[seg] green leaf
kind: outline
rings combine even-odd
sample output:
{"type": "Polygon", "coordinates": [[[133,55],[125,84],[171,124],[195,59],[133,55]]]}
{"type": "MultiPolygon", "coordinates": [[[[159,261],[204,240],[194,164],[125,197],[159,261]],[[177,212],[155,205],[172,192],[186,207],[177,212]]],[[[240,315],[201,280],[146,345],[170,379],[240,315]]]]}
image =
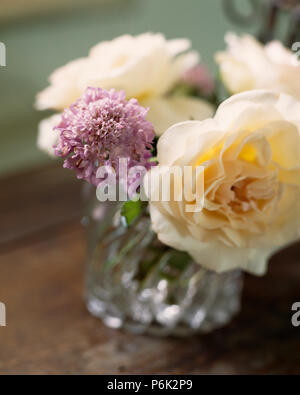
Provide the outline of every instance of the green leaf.
{"type": "Polygon", "coordinates": [[[144,207],[144,203],[146,203],[140,200],[132,201],[134,200],[130,200],[125,202],[122,206],[121,211],[121,216],[127,226],[130,226],[134,221],[141,213],[144,207]]]}
{"type": "Polygon", "coordinates": [[[158,158],[156,157],[151,157],[148,161],[149,163],[158,162],[158,158]]]}

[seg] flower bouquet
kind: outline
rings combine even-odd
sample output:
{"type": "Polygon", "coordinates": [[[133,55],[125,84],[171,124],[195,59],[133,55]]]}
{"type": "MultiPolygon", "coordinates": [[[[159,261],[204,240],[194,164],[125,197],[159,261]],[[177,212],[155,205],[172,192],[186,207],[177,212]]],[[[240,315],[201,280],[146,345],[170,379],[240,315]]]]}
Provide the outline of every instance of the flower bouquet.
{"type": "Polygon", "coordinates": [[[242,284],[242,270],[259,275],[266,273],[268,257],[275,251],[300,237],[300,69],[292,52],[275,40],[265,46],[250,36],[226,35],[228,49],[216,54],[222,80],[229,93],[229,98],[219,104],[217,85],[195,51],[190,51],[190,43],[187,39],[166,40],[162,34],[147,33],[135,37],[126,35],[98,45],[91,50],[88,57],[75,60],[51,74],[49,87],[37,95],[38,109],[56,109],[58,113],[40,123],[38,145],[52,155],[63,158],[63,167],[74,170],[77,178],[85,180],[83,191],[86,211],[82,221],[88,231],[89,247],[85,294],[88,310],[112,328],[124,328],[136,333],[150,333],[162,335],[186,335],[196,332],[206,332],[228,323],[239,310],[242,284]]]}

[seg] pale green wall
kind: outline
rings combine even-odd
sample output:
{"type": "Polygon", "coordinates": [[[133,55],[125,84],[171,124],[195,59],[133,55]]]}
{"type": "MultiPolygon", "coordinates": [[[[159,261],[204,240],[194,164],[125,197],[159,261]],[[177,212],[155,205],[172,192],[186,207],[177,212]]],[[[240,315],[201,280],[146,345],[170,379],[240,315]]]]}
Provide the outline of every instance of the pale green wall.
{"type": "Polygon", "coordinates": [[[192,39],[195,48],[200,50],[203,59],[213,67],[213,52],[224,47],[223,40],[224,32],[230,29],[238,30],[230,24],[223,14],[220,0],[120,0],[108,5],[101,5],[79,11],[41,17],[7,22],[0,27],[0,40],[7,45],[7,68],[0,67],[0,134],[1,138],[0,161],[0,174],[39,164],[49,160],[43,153],[39,152],[35,145],[37,121],[48,114],[33,111],[34,94],[45,86],[47,77],[52,70],[70,60],[87,54],[89,47],[104,39],[110,39],[124,33],[138,34],[145,31],[164,32],[168,38],[185,37],[192,39]]]}

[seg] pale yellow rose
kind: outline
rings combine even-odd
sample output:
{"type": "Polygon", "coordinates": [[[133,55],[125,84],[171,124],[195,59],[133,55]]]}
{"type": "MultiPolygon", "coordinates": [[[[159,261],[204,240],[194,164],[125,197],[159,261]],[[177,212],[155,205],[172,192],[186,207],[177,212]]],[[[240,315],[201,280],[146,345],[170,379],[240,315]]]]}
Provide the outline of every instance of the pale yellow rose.
{"type": "Polygon", "coordinates": [[[225,38],[227,45],[226,51],[218,52],[215,57],[220,69],[221,78],[230,93],[237,93],[254,89],[270,89],[277,93],[286,93],[292,95],[300,101],[300,65],[296,62],[295,55],[292,51],[286,48],[278,41],[271,42],[264,46],[253,37],[249,35],[244,35],[240,37],[232,33],[228,33],[225,38]]]}
{"type": "Polygon", "coordinates": [[[50,155],[50,156],[54,156],[54,149],[53,147],[57,144],[59,135],[59,131],[52,129],[60,123],[61,119],[61,114],[55,114],[50,117],[43,120],[39,123],[38,130],[37,146],[43,151],[50,155]]]}
{"type": "MultiPolygon", "coordinates": [[[[189,121],[176,124],[166,131],[158,142],[158,166],[146,174],[145,187],[148,196],[155,196],[158,180],[162,173],[174,166],[192,166],[194,170],[201,165],[204,169],[204,206],[201,212],[186,212],[186,201],[150,201],[150,211],[153,228],[162,242],[179,250],[187,251],[197,262],[207,268],[220,272],[236,268],[241,268],[252,273],[261,274],[265,273],[269,256],[279,248],[300,238],[300,102],[288,95],[259,90],[254,90],[233,96],[221,104],[214,118],[203,121],[189,121]],[[155,182],[149,183],[151,174],[155,182]]],[[[180,196],[180,183],[176,183],[176,196],[180,196]]],[[[191,180],[184,180],[183,185],[191,180]]]]}
{"type": "Polygon", "coordinates": [[[36,104],[37,108],[41,110],[48,109],[62,110],[77,100],[86,88],[90,86],[108,89],[125,90],[128,98],[136,97],[141,105],[150,107],[148,118],[155,125],[157,134],[161,134],[164,130],[178,120],[203,119],[213,114],[212,106],[199,99],[194,99],[190,106],[190,98],[183,96],[175,100],[167,95],[185,72],[199,61],[198,53],[191,51],[185,53],[190,47],[190,41],[185,39],[166,40],[164,36],[160,34],[147,33],[137,36],[124,35],[111,41],[102,42],[91,49],[88,57],[73,61],[55,71],[50,77],[50,86],[38,94],[36,104]],[[152,106],[156,109],[152,112],[152,106]]]}

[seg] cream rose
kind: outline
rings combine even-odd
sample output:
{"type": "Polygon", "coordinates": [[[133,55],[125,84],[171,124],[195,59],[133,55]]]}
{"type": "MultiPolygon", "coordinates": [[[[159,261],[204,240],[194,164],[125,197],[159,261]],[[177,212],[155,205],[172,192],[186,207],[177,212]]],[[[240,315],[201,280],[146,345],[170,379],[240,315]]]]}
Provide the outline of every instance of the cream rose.
{"type": "Polygon", "coordinates": [[[53,130],[54,127],[60,123],[61,118],[61,114],[55,114],[50,117],[43,120],[39,123],[38,130],[37,146],[43,151],[50,155],[50,156],[54,156],[54,147],[57,143],[59,135],[59,133],[57,130],[53,130]]]}
{"type": "MultiPolygon", "coordinates": [[[[253,273],[262,274],[266,271],[268,258],[273,252],[300,237],[300,103],[290,96],[259,90],[254,90],[233,96],[221,104],[214,118],[203,121],[188,121],[174,125],[163,134],[158,143],[158,157],[159,165],[145,176],[145,188],[148,196],[155,196],[157,181],[166,168],[192,166],[194,170],[201,165],[204,169],[204,206],[201,212],[186,212],[186,201],[150,201],[150,211],[153,228],[162,242],[179,250],[187,251],[197,262],[207,268],[220,272],[236,268],[240,268],[253,273]],[[155,182],[149,183],[151,174],[155,182]]],[[[181,192],[177,183],[177,197],[181,192]]]]}
{"type": "Polygon", "coordinates": [[[279,93],[286,93],[291,95],[300,101],[300,65],[295,62],[295,54],[290,50],[286,48],[278,41],[271,42],[264,46],[253,37],[248,35],[244,35],[239,37],[234,34],[228,33],[225,38],[227,45],[227,50],[216,54],[215,58],[220,67],[221,78],[230,93],[237,93],[248,90],[257,89],[269,89],[279,93]]]}
{"type": "Polygon", "coordinates": [[[99,87],[106,89],[114,88],[118,90],[125,90],[128,98],[134,97],[138,99],[141,105],[150,107],[148,118],[154,125],[158,135],[175,122],[191,119],[204,119],[212,114],[213,110],[211,105],[199,99],[194,99],[184,96],[177,97],[175,100],[167,95],[185,72],[199,61],[199,55],[193,51],[186,52],[190,47],[190,41],[185,39],[166,40],[163,35],[147,33],[135,37],[127,35],[122,36],[111,41],[102,42],[91,49],[88,57],[73,61],[55,71],[50,77],[50,86],[38,94],[36,104],[37,108],[41,110],[52,108],[60,111],[69,106],[79,97],[88,86],[99,87]]]}

